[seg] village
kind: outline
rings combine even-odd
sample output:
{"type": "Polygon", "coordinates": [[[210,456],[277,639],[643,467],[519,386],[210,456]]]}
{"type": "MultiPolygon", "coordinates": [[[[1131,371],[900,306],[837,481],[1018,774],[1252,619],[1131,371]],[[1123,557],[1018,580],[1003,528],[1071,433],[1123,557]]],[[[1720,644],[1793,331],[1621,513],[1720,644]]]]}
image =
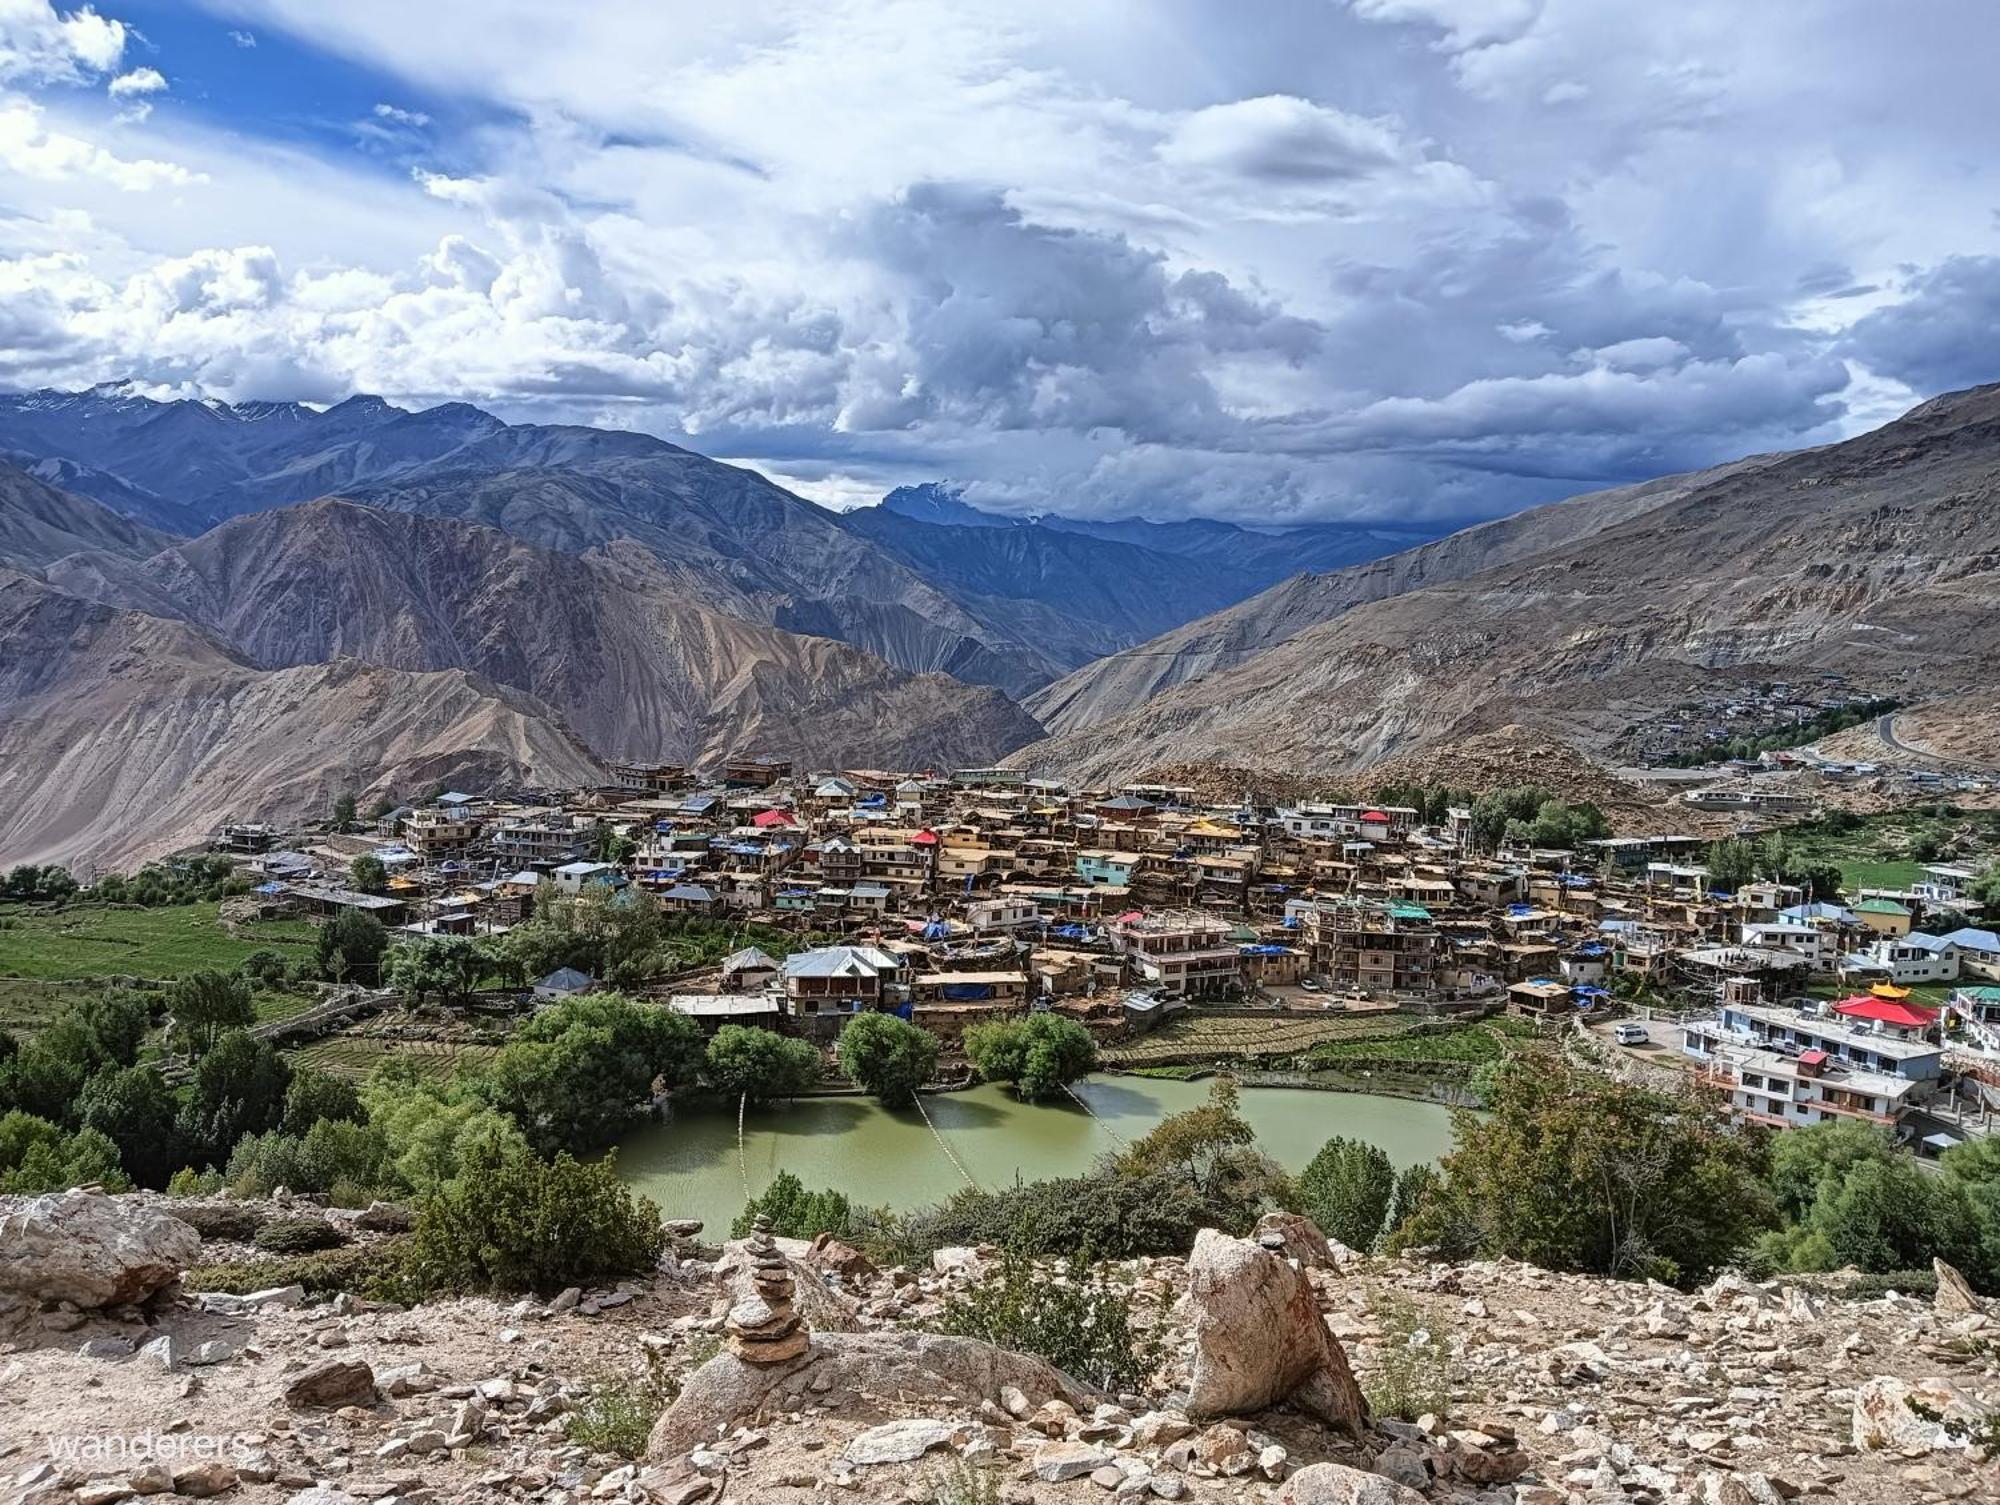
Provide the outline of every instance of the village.
{"type": "MultiPolygon", "coordinates": [[[[716,965],[686,967],[646,990],[709,1028],[758,1024],[829,1048],[857,1013],[892,1012],[938,1037],[948,1073],[964,1074],[956,1048],[970,1025],[1052,1008],[1076,1018],[1127,1063],[1187,1068],[1231,1051],[1269,1060],[1337,1036],[1512,1016],[1614,1075],[1721,1093],[1738,1116],[1779,1129],[1846,1120],[1884,1127],[1922,1156],[1987,1133],[2000,1098],[2000,934],[1978,922],[1977,862],[1928,862],[1908,885],[1827,896],[1795,883],[1753,880],[1728,891],[1706,865],[1711,841],[1704,834],[1594,835],[1559,848],[1477,831],[1471,805],[1213,802],[1189,786],[1149,783],[1082,792],[1001,767],[912,776],[867,771],[817,772],[746,756],[704,775],[677,765],[622,763],[608,787],[506,798],[447,791],[338,833],[228,824],[213,839],[252,878],[255,913],[318,918],[363,911],[400,936],[502,937],[549,897],[600,893],[614,903],[644,902],[740,939],[716,965]]],[[[591,990],[603,981],[570,968],[525,981],[528,1005],[591,990]]]]}

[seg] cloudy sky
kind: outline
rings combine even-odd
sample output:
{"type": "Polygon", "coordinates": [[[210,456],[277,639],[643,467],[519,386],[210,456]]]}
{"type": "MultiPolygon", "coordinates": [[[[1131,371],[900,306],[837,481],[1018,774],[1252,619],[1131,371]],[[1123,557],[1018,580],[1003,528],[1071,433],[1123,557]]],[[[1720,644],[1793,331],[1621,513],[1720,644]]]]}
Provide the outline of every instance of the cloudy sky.
{"type": "Polygon", "coordinates": [[[809,0],[556,4],[549,0],[103,0],[93,8],[0,0],[0,386],[75,386],[130,375],[159,390],[323,401],[366,390],[409,404],[468,398],[503,414],[641,428],[766,470],[819,500],[854,505],[908,480],[947,479],[996,510],[1160,516],[1470,520],[1553,496],[1859,431],[1936,391],[2000,378],[2000,173],[1991,60],[2000,53],[2000,9],[1986,0],[1617,3],[1599,0],[809,0]]]}

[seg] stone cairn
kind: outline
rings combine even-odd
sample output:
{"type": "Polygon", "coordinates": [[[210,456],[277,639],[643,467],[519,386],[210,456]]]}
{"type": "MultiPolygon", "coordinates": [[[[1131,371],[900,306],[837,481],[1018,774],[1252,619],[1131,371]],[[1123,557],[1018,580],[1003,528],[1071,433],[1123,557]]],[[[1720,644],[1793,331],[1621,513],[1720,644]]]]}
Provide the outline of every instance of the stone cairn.
{"type": "Polygon", "coordinates": [[[737,1302],[728,1313],[726,1328],[731,1350],[745,1362],[758,1365],[780,1364],[805,1354],[811,1345],[810,1331],[794,1307],[794,1282],[786,1257],[775,1247],[770,1219],[761,1213],[754,1221],[752,1233],[746,1244],[754,1293],[737,1302]]]}

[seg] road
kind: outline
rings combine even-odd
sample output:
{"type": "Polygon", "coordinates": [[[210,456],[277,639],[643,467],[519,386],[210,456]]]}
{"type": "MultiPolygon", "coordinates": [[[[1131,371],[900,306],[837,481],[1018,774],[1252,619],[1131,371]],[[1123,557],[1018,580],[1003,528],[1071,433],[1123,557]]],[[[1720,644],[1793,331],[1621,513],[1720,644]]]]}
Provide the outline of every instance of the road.
{"type": "Polygon", "coordinates": [[[1891,750],[1940,770],[1951,770],[1982,775],[2000,771],[1996,766],[1957,758],[1944,757],[1904,742],[1897,735],[1895,727],[1898,712],[1891,712],[1878,717],[1875,729],[1879,739],[1891,750]]]}

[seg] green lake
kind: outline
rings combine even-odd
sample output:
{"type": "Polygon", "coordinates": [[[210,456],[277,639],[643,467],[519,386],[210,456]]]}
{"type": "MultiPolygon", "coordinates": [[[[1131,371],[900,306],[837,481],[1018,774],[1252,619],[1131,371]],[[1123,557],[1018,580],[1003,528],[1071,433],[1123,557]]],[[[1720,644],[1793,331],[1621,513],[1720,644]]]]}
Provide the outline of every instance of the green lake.
{"type": "MultiPolygon", "coordinates": [[[[866,1098],[818,1098],[748,1111],[740,1166],[734,1112],[718,1107],[683,1110],[675,1120],[640,1132],[620,1144],[618,1163],[622,1177],[658,1203],[667,1217],[701,1217],[712,1236],[725,1230],[744,1205],[744,1176],[757,1193],[780,1171],[791,1171],[809,1188],[838,1189],[860,1204],[904,1210],[946,1198],[964,1184],[916,1110],[889,1112],[866,1098]]],[[[1152,1129],[1163,1117],[1204,1102],[1208,1084],[1098,1075],[1076,1086],[1092,1113],[1073,1105],[1021,1104],[996,1083],[924,1099],[925,1109],[966,1170],[985,1187],[1083,1172],[1100,1155],[1152,1129]]],[[[1288,1169],[1299,1170],[1330,1136],[1345,1135],[1378,1144],[1398,1167],[1436,1159],[1450,1148],[1449,1110],[1439,1104],[1383,1096],[1289,1088],[1245,1088],[1241,1105],[1263,1148],[1288,1169]]]]}

